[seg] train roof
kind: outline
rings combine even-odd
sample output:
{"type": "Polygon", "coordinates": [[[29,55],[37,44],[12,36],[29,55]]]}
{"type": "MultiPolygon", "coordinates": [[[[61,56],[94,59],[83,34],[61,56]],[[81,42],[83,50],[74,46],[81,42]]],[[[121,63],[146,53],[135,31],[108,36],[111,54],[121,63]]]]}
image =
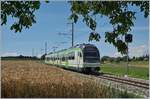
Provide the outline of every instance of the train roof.
{"type": "Polygon", "coordinates": [[[77,48],[84,49],[86,47],[96,47],[96,46],[92,44],[88,44],[82,43],[84,44],[78,44],[74,46],[67,49],[63,49],[55,52],[51,52],[46,55],[51,54],[52,54],[64,51],[71,49],[77,48]]]}

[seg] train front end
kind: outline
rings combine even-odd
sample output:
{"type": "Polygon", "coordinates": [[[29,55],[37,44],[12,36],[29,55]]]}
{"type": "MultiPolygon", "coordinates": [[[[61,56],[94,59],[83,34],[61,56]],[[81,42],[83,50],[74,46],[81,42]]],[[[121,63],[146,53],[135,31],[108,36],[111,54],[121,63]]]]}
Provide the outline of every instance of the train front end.
{"type": "Polygon", "coordinates": [[[84,46],[83,51],[83,66],[84,72],[88,72],[86,73],[91,72],[96,72],[100,71],[100,54],[98,48],[96,46],[89,44],[88,44],[84,46]]]}

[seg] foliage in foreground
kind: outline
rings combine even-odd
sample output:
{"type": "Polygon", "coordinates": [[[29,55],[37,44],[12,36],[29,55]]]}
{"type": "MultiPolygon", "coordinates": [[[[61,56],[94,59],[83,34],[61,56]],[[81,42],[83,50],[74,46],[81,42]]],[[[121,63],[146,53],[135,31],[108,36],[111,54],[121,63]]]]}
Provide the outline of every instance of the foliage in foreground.
{"type": "Polygon", "coordinates": [[[89,98],[93,98],[100,97],[98,98],[121,97],[136,97],[136,96],[128,94],[125,92],[116,90],[110,87],[105,86],[100,84],[100,82],[95,79],[89,79],[81,75],[74,73],[62,70],[54,67],[50,67],[44,64],[38,63],[34,61],[2,61],[2,89],[1,93],[2,97],[9,97],[14,98],[19,97],[41,98],[48,97],[46,98],[54,97],[52,98],[61,97],[75,97],[82,98],[80,97],[89,98]]]}
{"type": "MultiPolygon", "coordinates": [[[[120,52],[125,55],[127,47],[125,41],[121,38],[131,31],[131,27],[135,26],[134,25],[134,20],[136,19],[136,15],[134,14],[139,13],[139,12],[132,9],[132,7],[138,7],[140,11],[144,13],[144,17],[147,18],[149,15],[149,1],[70,1],[71,8],[70,9],[73,13],[71,14],[69,19],[71,19],[76,23],[81,16],[83,17],[83,21],[92,31],[89,36],[89,40],[94,40],[99,41],[101,37],[100,38],[100,33],[95,32],[97,24],[97,20],[93,18],[97,15],[100,17],[104,17],[102,16],[108,17],[109,21],[113,28],[112,31],[105,31],[105,42],[107,42],[114,45],[118,50],[118,52],[120,52]]],[[[2,1],[1,4],[1,10],[2,8],[1,14],[1,18],[2,20],[1,25],[2,25],[6,24],[9,16],[13,18],[15,20],[10,26],[10,30],[15,30],[15,32],[20,32],[25,28],[29,28],[37,21],[35,15],[35,11],[36,11],[40,8],[41,2],[39,1],[2,1]]]]}

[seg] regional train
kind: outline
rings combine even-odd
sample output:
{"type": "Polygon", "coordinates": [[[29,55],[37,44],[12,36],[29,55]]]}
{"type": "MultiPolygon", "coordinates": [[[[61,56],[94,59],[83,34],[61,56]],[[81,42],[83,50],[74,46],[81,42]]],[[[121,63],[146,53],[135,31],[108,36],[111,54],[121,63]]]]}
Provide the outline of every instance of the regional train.
{"type": "Polygon", "coordinates": [[[45,62],[46,64],[50,64],[54,65],[68,69],[76,70],[76,71],[80,72],[84,72],[88,73],[89,72],[94,72],[92,71],[96,72],[100,70],[100,54],[98,48],[92,44],[79,44],[75,46],[68,49],[61,50],[56,52],[50,53],[45,56],[45,62]]]}

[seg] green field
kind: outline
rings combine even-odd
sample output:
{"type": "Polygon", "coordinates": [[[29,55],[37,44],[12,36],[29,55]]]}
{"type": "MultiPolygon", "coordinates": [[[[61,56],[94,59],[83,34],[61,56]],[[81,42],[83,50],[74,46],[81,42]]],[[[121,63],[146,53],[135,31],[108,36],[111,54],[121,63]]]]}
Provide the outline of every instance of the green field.
{"type": "MultiPolygon", "coordinates": [[[[149,68],[148,61],[137,61],[135,62],[129,62],[128,76],[138,78],[147,79],[148,81],[149,77],[149,68]]],[[[111,63],[105,62],[107,63],[101,64],[101,71],[107,73],[109,73],[122,76],[125,75],[126,71],[126,64],[125,62],[115,63],[116,62],[111,63]]]]}

